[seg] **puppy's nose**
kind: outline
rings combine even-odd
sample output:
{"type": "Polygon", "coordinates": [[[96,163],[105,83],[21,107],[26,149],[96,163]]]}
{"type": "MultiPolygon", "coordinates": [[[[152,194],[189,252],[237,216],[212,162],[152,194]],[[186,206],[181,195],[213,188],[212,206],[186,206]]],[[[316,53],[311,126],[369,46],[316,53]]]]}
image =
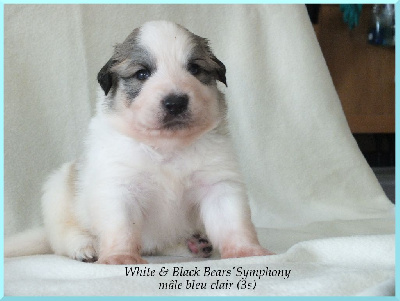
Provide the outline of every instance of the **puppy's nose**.
{"type": "Polygon", "coordinates": [[[172,95],[168,95],[163,101],[162,104],[167,112],[172,115],[178,115],[186,111],[188,106],[189,99],[187,95],[185,94],[181,95],[171,94],[172,95]]]}

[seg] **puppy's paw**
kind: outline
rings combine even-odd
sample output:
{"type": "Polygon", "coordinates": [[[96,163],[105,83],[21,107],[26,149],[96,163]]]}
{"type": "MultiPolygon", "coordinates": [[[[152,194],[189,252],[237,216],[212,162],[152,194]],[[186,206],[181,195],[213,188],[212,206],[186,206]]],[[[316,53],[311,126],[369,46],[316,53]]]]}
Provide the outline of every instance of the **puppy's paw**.
{"type": "Polygon", "coordinates": [[[242,246],[236,246],[232,245],[222,248],[221,253],[221,258],[237,258],[242,257],[261,256],[274,255],[276,254],[258,245],[242,246]]]}
{"type": "Polygon", "coordinates": [[[141,257],[141,256],[137,254],[133,255],[122,254],[118,255],[115,255],[98,258],[100,259],[96,262],[101,264],[120,265],[141,264],[147,264],[148,262],[141,257]]]}
{"type": "Polygon", "coordinates": [[[75,232],[71,232],[68,238],[68,243],[66,255],[76,260],[84,262],[93,262],[97,261],[97,253],[95,247],[95,242],[94,238],[88,235],[82,234],[82,233],[77,235],[75,232]]]}
{"type": "Polygon", "coordinates": [[[188,248],[192,254],[193,254],[197,257],[203,258],[207,258],[211,256],[213,248],[211,244],[206,237],[199,234],[195,234],[190,238],[188,239],[187,244],[188,248]]]}
{"type": "Polygon", "coordinates": [[[72,257],[73,257],[73,259],[84,262],[96,262],[97,260],[97,256],[96,252],[94,248],[90,243],[89,245],[82,247],[75,251],[72,257]]]}

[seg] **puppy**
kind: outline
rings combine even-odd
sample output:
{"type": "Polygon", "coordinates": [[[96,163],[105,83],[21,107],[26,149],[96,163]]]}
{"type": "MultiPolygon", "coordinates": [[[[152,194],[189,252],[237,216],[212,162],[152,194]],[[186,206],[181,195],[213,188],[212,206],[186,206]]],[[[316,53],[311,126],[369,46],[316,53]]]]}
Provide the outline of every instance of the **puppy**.
{"type": "MultiPolygon", "coordinates": [[[[241,178],[225,123],[226,106],[223,94],[217,88],[217,80],[226,85],[225,66],[212,52],[206,40],[173,23],[164,21],[154,21],[146,23],[132,32],[122,44],[116,45],[113,56],[98,73],[98,81],[100,85],[96,114],[91,120],[83,153],[76,161],[65,164],[49,178],[44,187],[42,202],[45,235],[42,241],[48,243],[53,253],[84,261],[97,261],[104,264],[135,264],[146,263],[142,255],[166,253],[174,246],[187,242],[190,249],[195,253],[199,246],[206,250],[202,256],[208,256],[211,248],[198,233],[206,233],[208,240],[223,258],[268,255],[273,253],[260,246],[251,218],[245,187],[241,178]]],[[[15,255],[15,250],[7,252],[6,243],[6,256],[15,255]]]]}

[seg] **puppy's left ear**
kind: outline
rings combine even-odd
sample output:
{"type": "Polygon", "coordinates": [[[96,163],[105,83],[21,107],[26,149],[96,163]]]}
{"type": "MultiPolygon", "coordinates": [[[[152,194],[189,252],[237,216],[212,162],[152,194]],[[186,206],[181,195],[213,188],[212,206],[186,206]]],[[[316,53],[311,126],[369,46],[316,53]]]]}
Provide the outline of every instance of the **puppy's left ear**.
{"type": "Polygon", "coordinates": [[[226,75],[226,68],[224,64],[218,59],[214,56],[211,57],[211,58],[217,65],[216,71],[217,75],[217,80],[218,80],[223,83],[227,88],[226,75]]]}
{"type": "Polygon", "coordinates": [[[98,74],[97,79],[101,87],[105,93],[105,95],[107,95],[111,88],[113,84],[113,78],[112,73],[110,70],[110,69],[115,62],[113,59],[111,59],[103,66],[98,74]]]}

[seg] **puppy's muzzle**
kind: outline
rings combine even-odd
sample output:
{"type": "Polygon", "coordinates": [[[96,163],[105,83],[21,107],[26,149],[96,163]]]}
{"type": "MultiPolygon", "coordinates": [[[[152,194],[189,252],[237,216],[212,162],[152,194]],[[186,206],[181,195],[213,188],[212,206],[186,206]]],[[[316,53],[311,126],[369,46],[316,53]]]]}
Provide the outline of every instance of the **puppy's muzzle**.
{"type": "Polygon", "coordinates": [[[163,123],[163,127],[167,129],[173,130],[182,129],[186,128],[190,122],[190,114],[188,109],[189,105],[189,99],[188,95],[184,94],[170,94],[163,99],[161,105],[164,112],[163,123]]]}
{"type": "Polygon", "coordinates": [[[189,98],[186,94],[179,95],[173,94],[169,94],[162,102],[163,107],[167,114],[171,115],[172,116],[176,116],[182,114],[187,111],[188,108],[189,98]]]}

